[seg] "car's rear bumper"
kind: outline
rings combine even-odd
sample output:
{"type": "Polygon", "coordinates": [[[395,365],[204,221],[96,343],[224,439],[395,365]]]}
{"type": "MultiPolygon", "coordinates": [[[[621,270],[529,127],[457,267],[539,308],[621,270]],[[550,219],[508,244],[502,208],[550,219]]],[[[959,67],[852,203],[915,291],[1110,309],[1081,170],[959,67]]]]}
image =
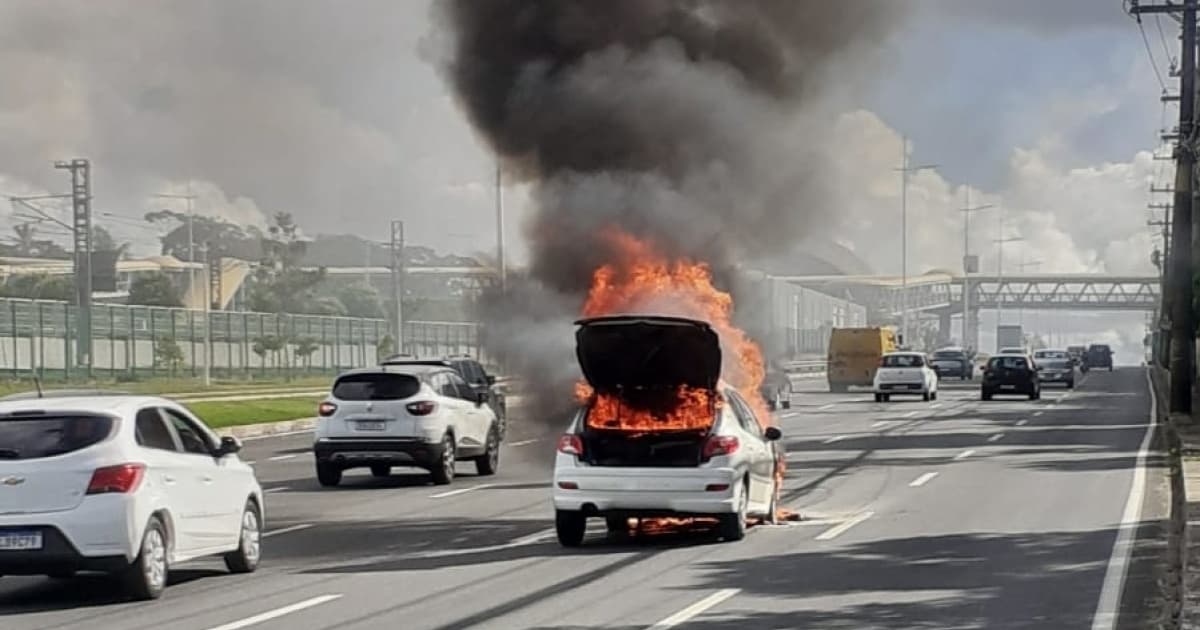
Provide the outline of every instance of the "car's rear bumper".
{"type": "Polygon", "coordinates": [[[431,466],[441,460],[443,447],[440,442],[430,443],[421,438],[389,438],[355,439],[322,438],[313,443],[314,455],[318,463],[333,464],[347,468],[375,465],[399,465],[425,467],[431,466]]]}
{"type": "Polygon", "coordinates": [[[881,383],[874,386],[875,393],[886,394],[923,394],[926,390],[926,386],[922,383],[881,383]]]}
{"type": "Polygon", "coordinates": [[[1062,374],[1060,375],[1043,375],[1039,376],[1039,382],[1044,383],[1067,383],[1072,382],[1076,379],[1073,374],[1062,374]]]}
{"type": "Polygon", "coordinates": [[[136,495],[113,494],[85,496],[73,509],[59,511],[21,514],[0,514],[0,534],[37,531],[42,533],[43,547],[39,549],[24,551],[0,551],[0,574],[40,574],[43,566],[50,564],[69,564],[81,569],[86,565],[99,564],[98,571],[109,563],[126,564],[132,561],[140,544],[143,529],[153,507],[136,495]],[[36,565],[26,572],[18,572],[19,565],[27,561],[36,565]]]}
{"type": "Polygon", "coordinates": [[[982,392],[997,395],[1003,395],[1007,394],[1016,395],[1025,395],[1035,393],[1036,387],[1031,384],[984,384],[982,387],[982,392]]]}
{"type": "Polygon", "coordinates": [[[40,532],[43,546],[39,549],[16,551],[0,551],[0,575],[42,575],[60,572],[87,571],[100,571],[111,572],[120,570],[129,565],[130,559],[123,553],[100,555],[84,555],[57,527],[45,525],[29,527],[0,527],[0,534],[18,529],[23,532],[40,532]]]}
{"type": "Polygon", "coordinates": [[[683,515],[731,513],[736,511],[735,494],[742,477],[738,471],[732,468],[662,469],[645,469],[580,467],[556,470],[553,491],[553,505],[558,510],[582,511],[596,515],[683,515]],[[575,489],[564,489],[563,485],[575,484],[575,489]]]}

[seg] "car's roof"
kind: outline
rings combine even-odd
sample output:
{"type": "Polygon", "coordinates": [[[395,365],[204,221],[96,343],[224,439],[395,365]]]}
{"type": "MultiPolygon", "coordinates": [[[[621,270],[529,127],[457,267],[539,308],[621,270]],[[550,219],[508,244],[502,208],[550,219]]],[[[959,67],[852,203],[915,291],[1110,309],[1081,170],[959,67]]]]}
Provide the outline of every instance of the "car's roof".
{"type": "Polygon", "coordinates": [[[891,356],[925,356],[924,353],[915,351],[896,351],[892,352],[884,353],[882,356],[886,357],[891,356]]]}
{"type": "Polygon", "coordinates": [[[1034,352],[1037,353],[1057,353],[1066,354],[1068,351],[1064,349],[1052,348],[1042,348],[1044,349],[1039,349],[1034,352]]]}
{"type": "Polygon", "coordinates": [[[0,399],[0,415],[10,414],[16,412],[41,411],[49,413],[102,413],[123,415],[146,406],[176,405],[172,400],[156,396],[122,394],[60,395],[56,396],[54,391],[47,391],[44,396],[39,398],[35,392],[29,397],[19,395],[0,399]]]}
{"type": "Polygon", "coordinates": [[[935,352],[965,352],[964,348],[955,346],[950,346],[937,349],[935,352]]]}
{"type": "Polygon", "coordinates": [[[449,366],[441,363],[418,363],[389,363],[379,366],[353,369],[340,373],[337,378],[342,378],[347,376],[367,374],[395,374],[424,375],[432,372],[443,371],[454,371],[449,366]]]}

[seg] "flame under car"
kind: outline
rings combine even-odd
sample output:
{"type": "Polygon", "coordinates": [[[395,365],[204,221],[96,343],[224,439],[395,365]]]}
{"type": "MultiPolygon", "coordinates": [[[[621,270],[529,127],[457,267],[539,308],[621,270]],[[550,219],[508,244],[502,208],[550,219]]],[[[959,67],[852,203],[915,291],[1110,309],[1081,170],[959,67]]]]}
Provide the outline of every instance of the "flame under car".
{"type": "Polygon", "coordinates": [[[749,403],[733,388],[720,381],[721,351],[717,333],[705,322],[671,317],[624,315],[588,319],[577,322],[577,358],[587,384],[579,389],[585,398],[559,442],[555,465],[553,493],[558,539],[565,547],[583,544],[588,517],[605,518],[611,532],[622,533],[631,517],[707,517],[716,519],[719,537],[736,541],[744,536],[749,518],[775,514],[779,464],[783,459],[779,430],[760,422],[749,403]]]}

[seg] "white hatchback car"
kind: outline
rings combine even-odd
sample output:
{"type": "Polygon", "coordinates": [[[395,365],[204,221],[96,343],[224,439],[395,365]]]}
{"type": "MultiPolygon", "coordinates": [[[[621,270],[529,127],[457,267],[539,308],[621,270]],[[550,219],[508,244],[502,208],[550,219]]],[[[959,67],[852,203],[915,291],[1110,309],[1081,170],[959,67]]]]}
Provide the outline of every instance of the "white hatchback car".
{"type": "Polygon", "coordinates": [[[70,577],[78,571],[101,571],[116,574],[133,597],[156,599],[165,588],[169,569],[175,564],[203,556],[222,555],[230,571],[254,572],[261,557],[260,538],[264,521],[262,491],[252,469],[237,456],[241,444],[233,437],[217,438],[202,422],[173,401],[154,397],[47,392],[46,397],[21,396],[0,400],[0,574],[70,577]]]}
{"type": "Polygon", "coordinates": [[[450,484],[455,476],[456,461],[471,458],[479,475],[492,475],[497,471],[502,438],[496,415],[489,405],[487,392],[476,393],[451,367],[435,364],[386,365],[350,371],[337,378],[328,397],[320,404],[314,444],[318,482],[325,486],[336,486],[341,482],[343,470],[368,467],[376,478],[389,476],[392,466],[413,466],[429,470],[435,484],[450,484]]]}
{"type": "MultiPolygon", "coordinates": [[[[685,386],[720,393],[724,403],[711,409],[711,423],[701,429],[667,429],[635,432],[601,427],[587,418],[594,405],[590,402],[577,412],[558,444],[552,489],[558,539],[563,546],[579,546],[584,539],[588,517],[605,517],[610,533],[625,531],[629,517],[707,516],[719,519],[719,535],[726,540],[738,540],[745,536],[748,515],[774,516],[779,489],[779,467],[784,458],[779,428],[762,426],[745,400],[734,390],[719,382],[721,356],[716,333],[706,324],[690,320],[658,317],[622,316],[580,321],[577,355],[587,381],[597,392],[646,394],[685,386]]],[[[600,426],[612,419],[597,419],[600,426]]]]}
{"type": "Polygon", "coordinates": [[[874,380],[874,397],[876,402],[888,402],[892,395],[909,394],[919,395],[926,401],[938,399],[938,377],[924,354],[913,352],[894,352],[883,355],[874,380]]]}

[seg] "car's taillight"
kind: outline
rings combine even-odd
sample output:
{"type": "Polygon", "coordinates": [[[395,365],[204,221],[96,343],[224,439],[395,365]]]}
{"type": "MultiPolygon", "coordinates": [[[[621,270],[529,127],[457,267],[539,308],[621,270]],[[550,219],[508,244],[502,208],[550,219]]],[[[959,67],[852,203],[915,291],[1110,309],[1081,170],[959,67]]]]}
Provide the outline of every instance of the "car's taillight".
{"type": "Polygon", "coordinates": [[[706,461],[716,456],[723,455],[731,455],[737,452],[740,445],[739,440],[733,436],[711,436],[705,441],[703,449],[703,459],[706,461]]]}
{"type": "Polygon", "coordinates": [[[432,414],[436,409],[436,403],[429,401],[420,401],[407,404],[406,409],[409,414],[415,416],[424,416],[432,414]]]}
{"type": "Polygon", "coordinates": [[[337,407],[334,403],[328,402],[321,402],[318,408],[318,415],[321,417],[330,417],[337,411],[337,407]]]}
{"type": "Polygon", "coordinates": [[[564,434],[559,439],[557,448],[558,452],[579,457],[583,455],[584,450],[582,440],[580,436],[575,434],[564,434]]]}
{"type": "Polygon", "coordinates": [[[95,470],[89,483],[87,490],[88,495],[111,493],[129,493],[137,489],[144,475],[145,469],[145,464],[131,463],[101,468],[95,470]]]}

